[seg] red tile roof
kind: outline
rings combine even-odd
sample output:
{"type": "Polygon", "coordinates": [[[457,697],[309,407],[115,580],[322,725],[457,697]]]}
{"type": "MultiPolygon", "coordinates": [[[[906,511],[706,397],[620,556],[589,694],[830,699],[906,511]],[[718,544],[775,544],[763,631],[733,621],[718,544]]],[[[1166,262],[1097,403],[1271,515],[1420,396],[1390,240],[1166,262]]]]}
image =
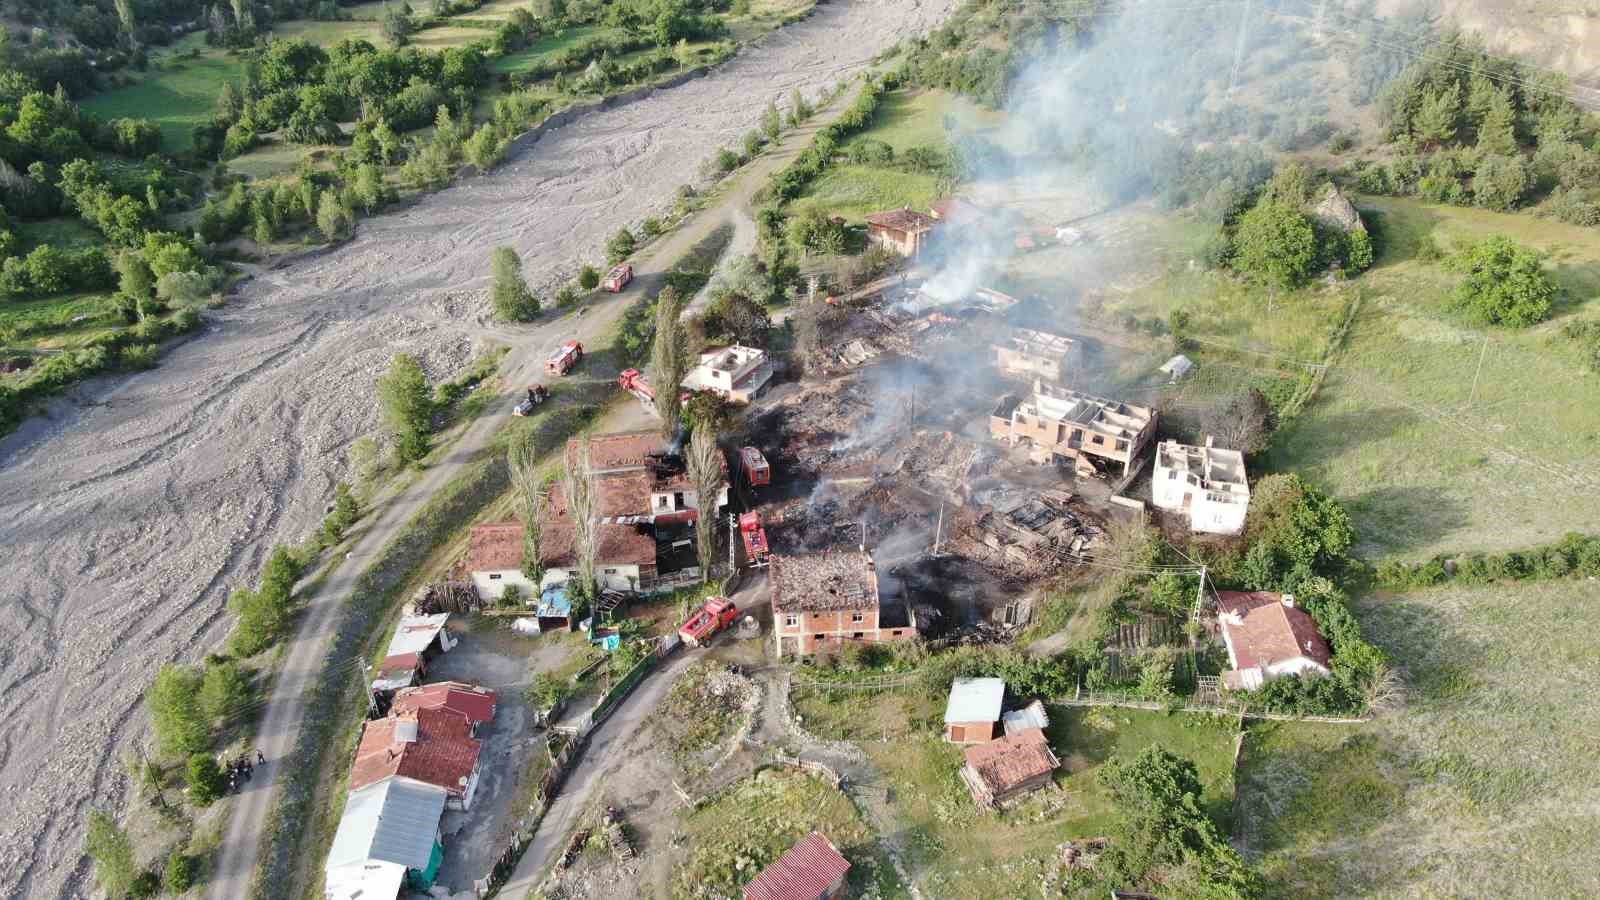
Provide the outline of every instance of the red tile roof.
{"type": "Polygon", "coordinates": [[[744,890],[744,900],[816,900],[850,869],[850,864],[823,834],[813,831],[760,873],[744,890]]]}
{"type": "Polygon", "coordinates": [[[1300,607],[1287,605],[1282,594],[1262,591],[1254,592],[1223,591],[1218,593],[1221,626],[1233,647],[1235,669],[1248,669],[1303,657],[1313,660],[1325,668],[1331,666],[1332,650],[1318,630],[1314,619],[1300,607]],[[1239,615],[1243,621],[1239,624],[1232,624],[1229,615],[1239,615]]]}
{"type": "MultiPolygon", "coordinates": [[[[642,530],[639,525],[602,523],[597,525],[599,542],[596,558],[597,565],[627,565],[654,566],[656,562],[656,544],[653,534],[642,530]]],[[[541,557],[545,566],[564,568],[574,564],[574,530],[570,522],[563,521],[547,525],[543,533],[541,544],[541,557]]]]}
{"type": "Polygon", "coordinates": [[[479,724],[493,720],[497,702],[497,694],[491,690],[458,682],[441,682],[433,684],[403,689],[398,692],[391,708],[391,715],[402,715],[421,709],[445,709],[465,715],[469,721],[479,724]]]}
{"type": "Polygon", "coordinates": [[[463,793],[467,781],[476,767],[481,749],[481,742],[470,737],[471,725],[466,715],[451,710],[422,708],[406,714],[367,722],[352,770],[349,789],[353,791],[393,776],[403,776],[437,786],[453,793],[463,793]],[[418,731],[414,741],[402,740],[399,732],[412,722],[418,731]]]}
{"type": "MultiPolygon", "coordinates": [[[[595,476],[595,517],[648,516],[651,508],[651,494],[655,481],[650,471],[642,469],[595,476]]],[[[560,481],[550,486],[547,523],[565,518],[570,513],[564,487],[560,481]]]]}
{"type": "Polygon", "coordinates": [[[883,212],[868,214],[865,219],[869,226],[883,227],[910,233],[930,231],[938,221],[930,216],[910,209],[903,208],[883,212]]]}
{"type": "Polygon", "coordinates": [[[1038,728],[1028,728],[991,742],[970,747],[965,751],[966,762],[993,794],[1003,794],[1029,780],[1053,771],[1060,763],[1050,748],[1044,732],[1038,728]]]}
{"type": "Polygon", "coordinates": [[[473,528],[470,534],[466,566],[468,572],[513,570],[521,568],[523,552],[522,548],[523,528],[519,520],[481,524],[473,528]]]}

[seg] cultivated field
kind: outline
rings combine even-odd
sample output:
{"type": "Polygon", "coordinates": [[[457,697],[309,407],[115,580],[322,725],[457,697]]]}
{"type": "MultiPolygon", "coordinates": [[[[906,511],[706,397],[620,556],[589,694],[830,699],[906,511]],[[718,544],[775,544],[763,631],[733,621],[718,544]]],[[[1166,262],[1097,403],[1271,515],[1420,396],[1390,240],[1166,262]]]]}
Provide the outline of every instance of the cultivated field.
{"type": "Polygon", "coordinates": [[[1596,896],[1600,883],[1593,861],[1600,848],[1600,789],[1592,765],[1596,735],[1600,733],[1600,670],[1594,666],[1592,640],[1600,618],[1593,582],[1573,580],[1470,588],[1448,588],[1363,598],[1355,608],[1366,634],[1407,668],[1412,695],[1407,710],[1364,727],[1268,724],[1251,726],[1241,770],[1238,830],[1283,897],[1596,896]]]}

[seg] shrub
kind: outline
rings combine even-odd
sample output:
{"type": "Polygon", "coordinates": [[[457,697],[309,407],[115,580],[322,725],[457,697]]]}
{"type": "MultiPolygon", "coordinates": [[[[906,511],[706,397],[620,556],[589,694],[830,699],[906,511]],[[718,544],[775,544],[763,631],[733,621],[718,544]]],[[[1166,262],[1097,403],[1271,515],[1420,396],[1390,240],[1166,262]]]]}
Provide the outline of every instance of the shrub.
{"type": "Polygon", "coordinates": [[[193,886],[195,870],[195,860],[184,853],[179,847],[171,852],[165,865],[162,881],[167,891],[173,894],[183,894],[193,886]]]}
{"type": "Polygon", "coordinates": [[[1480,323],[1520,328],[1538,323],[1547,318],[1558,289],[1543,269],[1538,254],[1502,236],[1494,236],[1465,248],[1449,259],[1450,268],[1466,275],[1453,294],[1452,304],[1480,323]]]}
{"type": "Polygon", "coordinates": [[[189,786],[189,798],[196,806],[205,807],[221,797],[226,787],[226,781],[217,762],[210,753],[195,753],[189,757],[186,769],[186,779],[189,786]]]}
{"type": "Polygon", "coordinates": [[[1315,231],[1309,219],[1294,206],[1283,202],[1263,201],[1242,216],[1232,242],[1234,268],[1263,281],[1285,287],[1292,287],[1304,281],[1311,273],[1317,261],[1318,251],[1315,231]]]}
{"type": "Polygon", "coordinates": [[[635,250],[637,242],[633,234],[625,228],[619,230],[607,241],[606,248],[608,261],[612,264],[616,264],[622,262],[635,250]]]}

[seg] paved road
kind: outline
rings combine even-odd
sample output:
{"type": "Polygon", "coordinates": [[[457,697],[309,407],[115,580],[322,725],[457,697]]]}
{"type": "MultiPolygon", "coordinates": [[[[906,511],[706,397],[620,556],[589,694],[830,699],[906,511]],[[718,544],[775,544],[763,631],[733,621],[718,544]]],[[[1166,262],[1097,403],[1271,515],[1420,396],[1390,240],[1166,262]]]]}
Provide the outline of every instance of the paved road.
{"type": "MultiPolygon", "coordinates": [[[[302,697],[320,670],[340,605],[362,573],[374,563],[383,547],[432,495],[483,449],[507,416],[521,388],[515,388],[490,405],[493,412],[478,419],[458,439],[448,457],[386,504],[356,541],[347,558],[308,600],[306,612],[291,642],[255,742],[269,758],[264,780],[258,775],[237,802],[207,894],[212,900],[235,900],[245,895],[273,798],[279,762],[292,746],[304,712],[302,697]]],[[[589,304],[582,316],[573,313],[519,330],[500,326],[491,333],[499,337],[522,338],[501,368],[507,385],[517,386],[542,379],[542,364],[549,347],[572,337],[591,344],[609,332],[632,302],[660,285],[672,263],[724,224],[733,224],[769,175],[785,164],[845,105],[841,102],[786,138],[781,146],[734,175],[716,207],[701,211],[686,225],[654,243],[635,259],[636,279],[627,291],[589,304]]],[[[623,715],[614,728],[625,728],[632,719],[623,715]]],[[[648,700],[629,707],[648,710],[648,700]]]]}

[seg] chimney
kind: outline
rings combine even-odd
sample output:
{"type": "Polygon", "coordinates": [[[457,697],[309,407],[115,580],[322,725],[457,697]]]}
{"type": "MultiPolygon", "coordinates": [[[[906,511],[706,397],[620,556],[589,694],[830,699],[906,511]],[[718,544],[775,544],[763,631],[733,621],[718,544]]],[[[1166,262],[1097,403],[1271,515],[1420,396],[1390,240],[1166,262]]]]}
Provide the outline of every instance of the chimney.
{"type": "Polygon", "coordinates": [[[1296,607],[1295,597],[1291,594],[1286,593],[1282,595],[1282,602],[1285,607],[1292,608],[1296,607]]]}

